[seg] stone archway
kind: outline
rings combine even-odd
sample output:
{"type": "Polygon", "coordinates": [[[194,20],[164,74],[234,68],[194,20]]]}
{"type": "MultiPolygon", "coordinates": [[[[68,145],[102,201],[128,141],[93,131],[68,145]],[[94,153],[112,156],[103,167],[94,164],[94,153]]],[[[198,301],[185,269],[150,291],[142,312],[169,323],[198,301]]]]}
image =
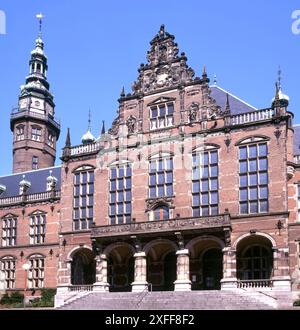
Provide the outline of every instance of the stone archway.
{"type": "Polygon", "coordinates": [[[150,242],[145,246],[144,250],[147,255],[147,282],[152,284],[152,291],[174,291],[174,283],[176,280],[176,245],[172,241],[165,239],[159,239],[150,242]]]}
{"type": "Polygon", "coordinates": [[[134,281],[134,250],[132,246],[126,243],[115,243],[117,244],[112,244],[105,249],[103,253],[107,256],[108,268],[108,274],[109,291],[114,292],[131,292],[131,285],[134,281]]]}
{"type": "Polygon", "coordinates": [[[71,281],[72,285],[89,285],[95,283],[96,273],[96,266],[93,253],[90,249],[85,248],[81,248],[75,251],[72,256],[71,269],[71,281]]]}
{"type": "Polygon", "coordinates": [[[273,258],[272,243],[267,237],[258,235],[253,235],[244,238],[238,242],[237,247],[237,276],[238,280],[244,281],[257,280],[267,280],[271,279],[273,271],[273,258]]]}
{"type": "Polygon", "coordinates": [[[192,290],[219,290],[221,286],[220,282],[223,276],[223,255],[222,250],[224,247],[224,242],[217,237],[207,235],[194,238],[186,245],[190,252],[190,278],[192,282],[192,290]]]}

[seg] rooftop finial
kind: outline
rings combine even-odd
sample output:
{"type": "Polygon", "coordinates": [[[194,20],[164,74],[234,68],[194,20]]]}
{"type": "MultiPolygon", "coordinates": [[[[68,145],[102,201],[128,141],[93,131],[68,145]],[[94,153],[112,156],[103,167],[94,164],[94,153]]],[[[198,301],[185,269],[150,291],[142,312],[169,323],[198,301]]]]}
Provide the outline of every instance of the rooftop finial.
{"type": "Polygon", "coordinates": [[[218,75],[214,74],[214,81],[213,81],[215,86],[217,86],[217,76],[218,75]]]}
{"type": "Polygon", "coordinates": [[[282,71],[280,66],[279,65],[278,72],[278,87],[280,91],[281,87],[281,83],[282,78],[281,74],[282,76],[282,71]]]}
{"type": "Polygon", "coordinates": [[[89,108],[88,122],[88,131],[91,131],[91,111],[89,108]]]}
{"type": "Polygon", "coordinates": [[[163,23],[160,27],[160,32],[159,33],[162,37],[165,33],[165,26],[163,23]]]}
{"type": "Polygon", "coordinates": [[[204,75],[202,76],[207,75],[206,70],[206,65],[203,66],[203,70],[202,75],[204,75]]]}
{"type": "Polygon", "coordinates": [[[42,35],[42,22],[45,17],[42,13],[40,13],[36,15],[37,20],[38,18],[39,24],[39,37],[43,36],[42,35]]]}

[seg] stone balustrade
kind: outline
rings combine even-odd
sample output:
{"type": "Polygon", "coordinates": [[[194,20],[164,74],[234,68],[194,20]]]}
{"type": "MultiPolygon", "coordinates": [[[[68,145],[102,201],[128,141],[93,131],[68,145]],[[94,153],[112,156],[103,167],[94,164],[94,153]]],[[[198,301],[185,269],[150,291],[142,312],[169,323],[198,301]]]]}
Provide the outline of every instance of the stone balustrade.
{"type": "Polygon", "coordinates": [[[44,192],[32,194],[15,196],[11,197],[4,198],[0,198],[0,206],[4,206],[15,205],[22,203],[29,203],[45,201],[53,199],[60,199],[61,193],[60,191],[47,191],[49,192],[44,192]]]}
{"type": "Polygon", "coordinates": [[[272,287],[272,280],[268,279],[262,279],[260,280],[238,280],[237,285],[238,288],[247,289],[266,288],[272,287]]]}

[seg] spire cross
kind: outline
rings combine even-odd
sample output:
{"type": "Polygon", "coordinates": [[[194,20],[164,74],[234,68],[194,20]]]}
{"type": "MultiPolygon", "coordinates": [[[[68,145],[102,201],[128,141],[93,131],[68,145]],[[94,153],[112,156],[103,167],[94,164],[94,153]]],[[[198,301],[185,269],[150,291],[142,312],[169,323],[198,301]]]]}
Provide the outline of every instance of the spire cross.
{"type": "Polygon", "coordinates": [[[91,112],[89,108],[88,124],[88,130],[91,130],[91,112]]]}
{"type": "Polygon", "coordinates": [[[40,13],[36,15],[37,20],[38,18],[39,24],[39,37],[41,37],[42,33],[42,20],[46,17],[41,13],[40,13]]]}

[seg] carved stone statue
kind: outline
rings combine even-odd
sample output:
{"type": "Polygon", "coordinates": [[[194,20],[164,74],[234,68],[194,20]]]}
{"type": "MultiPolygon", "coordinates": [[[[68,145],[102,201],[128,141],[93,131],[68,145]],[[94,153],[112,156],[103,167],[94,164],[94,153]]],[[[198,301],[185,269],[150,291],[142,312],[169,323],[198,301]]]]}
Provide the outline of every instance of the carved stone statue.
{"type": "Polygon", "coordinates": [[[134,133],[136,125],[136,118],[132,116],[131,116],[127,119],[126,124],[128,129],[128,133],[134,133]]]}

